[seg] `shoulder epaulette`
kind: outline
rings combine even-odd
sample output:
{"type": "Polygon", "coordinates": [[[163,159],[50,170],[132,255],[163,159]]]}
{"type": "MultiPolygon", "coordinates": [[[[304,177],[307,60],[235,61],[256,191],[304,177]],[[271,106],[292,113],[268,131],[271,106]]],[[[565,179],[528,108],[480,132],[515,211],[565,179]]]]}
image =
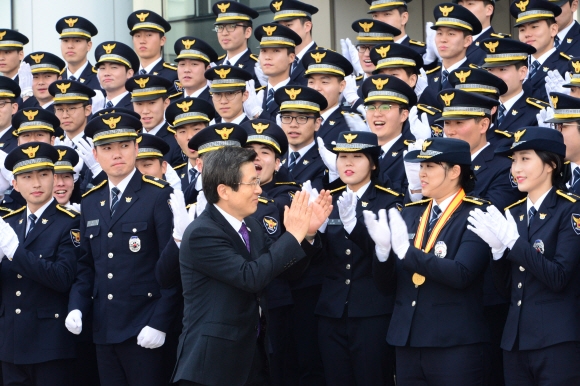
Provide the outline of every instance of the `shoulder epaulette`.
{"type": "Polygon", "coordinates": [[[8,213],[12,212],[12,209],[6,208],[4,207],[0,207],[0,211],[6,212],[8,213]]]}
{"type": "Polygon", "coordinates": [[[469,67],[475,69],[480,69],[481,67],[475,64],[471,63],[470,65],[469,63],[469,67]]]}
{"type": "Polygon", "coordinates": [[[401,194],[396,192],[396,191],[389,189],[391,188],[386,188],[379,185],[375,185],[375,189],[376,188],[383,191],[387,192],[397,197],[401,195],[401,194]]]}
{"type": "Polygon", "coordinates": [[[405,204],[405,207],[407,207],[415,205],[423,204],[427,203],[431,201],[431,198],[426,199],[422,200],[412,202],[405,204]]]}
{"type": "Polygon", "coordinates": [[[441,66],[438,66],[430,70],[426,71],[427,76],[428,75],[437,71],[441,69],[441,66]]]}
{"type": "Polygon", "coordinates": [[[342,186],[338,188],[331,190],[330,193],[331,195],[344,189],[346,189],[346,185],[345,185],[343,186],[342,186]]]}
{"type": "Polygon", "coordinates": [[[21,212],[26,209],[26,206],[24,206],[7,214],[3,216],[2,215],[2,219],[9,217],[13,215],[21,212]]]}
{"type": "Polygon", "coordinates": [[[478,205],[488,204],[489,206],[491,203],[491,202],[477,197],[469,196],[465,196],[463,199],[463,201],[472,203],[478,205]]]}
{"type": "Polygon", "coordinates": [[[543,109],[550,106],[549,103],[545,102],[535,98],[527,98],[525,102],[531,105],[540,109],[543,109]]]}
{"type": "Polygon", "coordinates": [[[59,204],[56,207],[57,209],[73,218],[81,214],[77,212],[64,207],[59,204]]]}
{"type": "Polygon", "coordinates": [[[431,115],[435,115],[436,113],[441,112],[441,110],[435,107],[429,105],[421,104],[417,104],[417,109],[418,109],[427,113],[431,115]]]}
{"type": "Polygon", "coordinates": [[[414,143],[416,142],[412,140],[411,140],[404,140],[403,144],[407,146],[414,143]]]}
{"type": "Polygon", "coordinates": [[[409,42],[411,44],[423,47],[426,46],[426,43],[419,41],[415,41],[417,40],[410,39],[409,42]]]}
{"type": "Polygon", "coordinates": [[[266,88],[268,86],[260,86],[262,87],[255,88],[256,93],[257,92],[266,88]]]}
{"type": "Polygon", "coordinates": [[[357,76],[356,76],[355,80],[356,78],[356,81],[362,80],[364,76],[362,73],[361,75],[357,76]]]}
{"type": "Polygon", "coordinates": [[[354,116],[358,115],[359,116],[363,116],[357,112],[345,111],[341,111],[341,114],[344,115],[349,115],[354,116]]]}
{"type": "Polygon", "coordinates": [[[99,184],[83,194],[82,193],[82,198],[86,197],[89,194],[99,189],[105,185],[109,181],[105,180],[99,184]]]}
{"type": "Polygon", "coordinates": [[[169,185],[169,183],[167,181],[160,179],[159,178],[147,175],[143,175],[142,177],[143,181],[147,182],[160,188],[163,188],[169,185]]]}
{"type": "Polygon", "coordinates": [[[227,54],[225,54],[220,56],[219,55],[218,60],[221,60],[225,58],[227,54]]]}
{"type": "Polygon", "coordinates": [[[511,38],[512,35],[508,33],[491,33],[490,35],[491,37],[502,38],[511,38]]]}
{"type": "Polygon", "coordinates": [[[577,202],[578,199],[580,199],[580,196],[574,194],[570,192],[565,192],[561,190],[557,190],[556,193],[561,196],[574,203],[577,202]]]}
{"type": "Polygon", "coordinates": [[[526,198],[524,198],[510,205],[505,208],[504,207],[504,211],[523,203],[527,200],[527,196],[526,198]]]}
{"type": "Polygon", "coordinates": [[[256,55],[252,54],[250,54],[250,58],[257,62],[259,59],[256,55]]]}
{"type": "Polygon", "coordinates": [[[295,182],[291,181],[287,182],[276,182],[275,185],[294,185],[298,186],[299,185],[295,182]]]}
{"type": "Polygon", "coordinates": [[[169,99],[172,99],[182,95],[183,93],[184,92],[180,92],[173,94],[169,96],[169,99]]]}
{"type": "Polygon", "coordinates": [[[175,130],[170,127],[172,126],[168,126],[167,129],[167,131],[173,134],[176,134],[176,131],[175,130]]]}
{"type": "Polygon", "coordinates": [[[571,59],[571,57],[563,52],[560,52],[560,55],[566,59],[569,60],[571,59]]]}
{"type": "Polygon", "coordinates": [[[183,167],[187,165],[187,163],[183,163],[183,164],[173,167],[174,170],[176,170],[183,167]]]}
{"type": "Polygon", "coordinates": [[[265,198],[260,196],[259,195],[258,201],[263,204],[267,204],[273,202],[274,202],[274,200],[265,198]]]}
{"type": "Polygon", "coordinates": [[[512,136],[512,134],[506,131],[498,130],[494,130],[495,133],[504,135],[505,136],[509,138],[513,137],[512,136]]]}
{"type": "Polygon", "coordinates": [[[177,66],[173,65],[175,64],[164,62],[163,65],[163,67],[173,70],[177,71],[177,66]]]}
{"type": "Polygon", "coordinates": [[[94,68],[96,67],[92,67],[92,72],[96,74],[99,72],[94,68]]]}

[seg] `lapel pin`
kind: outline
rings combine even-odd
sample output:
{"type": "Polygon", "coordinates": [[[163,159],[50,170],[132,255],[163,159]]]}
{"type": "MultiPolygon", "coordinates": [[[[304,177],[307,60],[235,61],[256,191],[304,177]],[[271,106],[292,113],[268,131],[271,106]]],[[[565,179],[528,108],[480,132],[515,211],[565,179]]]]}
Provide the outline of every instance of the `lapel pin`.
{"type": "Polygon", "coordinates": [[[330,126],[331,125],[335,125],[336,122],[334,121],[329,121],[330,126]]]}
{"type": "Polygon", "coordinates": [[[246,225],[246,227],[249,233],[250,231],[251,233],[251,231],[250,227],[247,227],[246,225]]]}
{"type": "Polygon", "coordinates": [[[572,43],[573,39],[572,38],[568,38],[567,41],[568,44],[572,43]]]}
{"type": "Polygon", "coordinates": [[[361,201],[362,207],[366,207],[365,208],[368,206],[368,202],[361,201]]]}
{"type": "Polygon", "coordinates": [[[309,163],[309,161],[308,160],[304,160],[303,163],[304,165],[308,165],[309,163]]]}
{"type": "Polygon", "coordinates": [[[544,220],[546,218],[547,214],[548,213],[540,213],[539,216],[541,220],[544,220]]]}
{"type": "Polygon", "coordinates": [[[514,115],[514,116],[518,114],[518,111],[514,110],[512,110],[512,115],[514,115]]]}
{"type": "Polygon", "coordinates": [[[23,219],[20,219],[19,222],[19,224],[22,224],[23,223],[23,219]]]}
{"type": "Polygon", "coordinates": [[[237,65],[240,67],[238,68],[242,68],[245,66],[242,64],[237,65]]]}
{"type": "Polygon", "coordinates": [[[523,213],[522,216],[521,214],[519,219],[521,220],[519,221],[523,221],[524,217],[523,213]]]}
{"type": "Polygon", "coordinates": [[[547,67],[543,67],[543,71],[545,72],[549,71],[549,68],[547,67]]]}
{"type": "Polygon", "coordinates": [[[286,159],[284,159],[283,161],[282,159],[281,165],[284,165],[286,161],[286,159]]]}
{"type": "Polygon", "coordinates": [[[81,78],[79,79],[80,83],[84,83],[85,81],[85,79],[81,78]]]}
{"type": "Polygon", "coordinates": [[[482,167],[479,165],[475,165],[474,168],[475,171],[477,171],[482,167]]]}
{"type": "Polygon", "coordinates": [[[439,80],[439,77],[437,77],[433,79],[435,83],[436,82],[439,80]]]}
{"type": "Polygon", "coordinates": [[[44,225],[48,223],[48,219],[42,219],[42,224],[44,225]]]}
{"type": "Polygon", "coordinates": [[[101,206],[104,206],[106,201],[105,202],[104,200],[100,202],[101,206]]]}
{"type": "Polygon", "coordinates": [[[126,197],[126,202],[129,203],[131,202],[132,198],[133,197],[126,197]]]}
{"type": "Polygon", "coordinates": [[[396,157],[398,154],[398,152],[392,152],[392,157],[396,157]]]}
{"type": "Polygon", "coordinates": [[[182,176],[179,178],[185,178],[185,173],[180,175],[182,176]]]}

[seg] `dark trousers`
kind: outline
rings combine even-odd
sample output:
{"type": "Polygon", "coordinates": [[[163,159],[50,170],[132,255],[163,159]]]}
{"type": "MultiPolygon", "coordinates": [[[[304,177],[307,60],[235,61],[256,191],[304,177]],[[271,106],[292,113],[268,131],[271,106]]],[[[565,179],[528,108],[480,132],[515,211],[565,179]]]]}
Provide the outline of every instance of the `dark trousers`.
{"type": "Polygon", "coordinates": [[[522,386],[526,385],[541,386],[563,386],[580,385],[580,342],[566,342],[541,349],[535,350],[505,351],[503,356],[504,360],[505,382],[507,386],[522,386]]]}
{"type": "Polygon", "coordinates": [[[484,315],[490,330],[489,358],[489,371],[486,371],[486,385],[491,386],[504,386],[505,384],[504,378],[503,357],[503,351],[500,346],[504,328],[506,321],[509,308],[509,303],[503,303],[484,307],[484,315]]]}
{"type": "Polygon", "coordinates": [[[452,385],[473,386],[481,386],[484,382],[484,371],[486,367],[486,356],[488,351],[486,345],[482,343],[469,345],[439,348],[396,347],[396,364],[397,384],[405,386],[448,386],[452,385]]]}
{"type": "Polygon", "coordinates": [[[77,358],[72,361],[72,377],[74,385],[93,386],[100,386],[100,381],[98,371],[95,345],[92,341],[78,341],[76,344],[76,348],[77,358]]]}
{"type": "Polygon", "coordinates": [[[395,354],[394,348],[386,343],[387,330],[390,322],[390,315],[360,318],[348,317],[346,309],[341,319],[323,317],[319,317],[319,342],[324,368],[327,385],[340,386],[362,385],[373,386],[394,386],[395,354]]]}
{"type": "Polygon", "coordinates": [[[271,346],[270,359],[270,372],[273,386],[294,386],[298,384],[298,358],[292,335],[292,315],[293,305],[288,305],[274,308],[269,310],[268,325],[266,335],[267,335],[271,346]]]}
{"type": "Polygon", "coordinates": [[[3,381],[3,385],[8,386],[72,386],[71,371],[72,360],[68,359],[54,360],[36,364],[20,365],[6,362],[2,362],[3,381]]]}
{"type": "Polygon", "coordinates": [[[101,381],[101,385],[114,386],[158,386],[168,384],[170,380],[165,377],[163,356],[164,352],[163,347],[155,349],[146,349],[137,345],[137,338],[133,337],[121,343],[116,344],[96,345],[99,374],[101,381]]]}

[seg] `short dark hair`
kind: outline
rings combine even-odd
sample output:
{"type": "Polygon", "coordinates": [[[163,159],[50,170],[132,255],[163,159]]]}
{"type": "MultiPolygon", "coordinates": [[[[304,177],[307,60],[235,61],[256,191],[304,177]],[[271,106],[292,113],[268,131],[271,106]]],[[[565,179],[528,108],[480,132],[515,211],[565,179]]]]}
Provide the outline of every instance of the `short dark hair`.
{"type": "Polygon", "coordinates": [[[307,17],[299,17],[298,19],[303,27],[306,22],[311,22],[312,24],[312,25],[311,29],[310,34],[312,37],[313,28],[313,24],[311,19],[307,17]]]}
{"type": "Polygon", "coordinates": [[[483,117],[475,117],[474,119],[476,123],[480,123],[484,118],[490,119],[489,120],[488,130],[490,128],[493,121],[492,119],[493,117],[487,115],[483,117]]]}
{"type": "Polygon", "coordinates": [[[484,6],[491,5],[493,6],[494,10],[490,18],[490,23],[491,21],[492,23],[495,12],[495,5],[494,1],[487,0],[483,0],[484,6]]]}
{"type": "Polygon", "coordinates": [[[523,67],[528,67],[528,63],[527,59],[525,60],[516,62],[514,65],[515,65],[516,70],[518,70],[523,67]]]}
{"type": "Polygon", "coordinates": [[[566,183],[571,177],[569,169],[571,169],[564,164],[564,157],[552,152],[546,151],[534,150],[543,163],[555,168],[552,174],[552,185],[557,189],[567,191],[566,183]]]}
{"type": "Polygon", "coordinates": [[[220,198],[217,190],[218,186],[222,184],[231,187],[233,191],[237,191],[239,187],[239,183],[242,177],[241,168],[243,164],[252,162],[256,159],[256,154],[254,150],[239,147],[228,146],[211,152],[204,157],[204,164],[202,172],[202,182],[204,194],[208,204],[214,204],[218,202],[220,198]]]}

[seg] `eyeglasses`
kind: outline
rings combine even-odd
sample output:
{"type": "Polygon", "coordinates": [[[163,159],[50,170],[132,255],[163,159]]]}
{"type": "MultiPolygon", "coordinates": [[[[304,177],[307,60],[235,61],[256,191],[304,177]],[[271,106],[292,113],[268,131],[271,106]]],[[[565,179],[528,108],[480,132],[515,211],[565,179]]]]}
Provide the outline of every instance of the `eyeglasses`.
{"type": "Polygon", "coordinates": [[[259,186],[261,181],[260,178],[256,178],[249,182],[240,182],[235,184],[238,185],[247,185],[256,187],[259,186]]]}
{"type": "Polygon", "coordinates": [[[4,108],[7,105],[11,105],[14,103],[7,101],[0,101],[0,109],[4,108]]]}
{"type": "Polygon", "coordinates": [[[309,119],[314,119],[315,121],[316,117],[308,116],[296,116],[282,115],[281,117],[280,115],[281,122],[284,124],[291,124],[294,119],[295,119],[298,124],[303,125],[307,123],[309,119]]]}
{"type": "Polygon", "coordinates": [[[223,25],[216,25],[214,29],[213,30],[218,33],[223,33],[224,29],[224,27],[227,32],[233,32],[238,27],[246,27],[242,24],[227,24],[223,25]]]}
{"type": "Polygon", "coordinates": [[[578,128],[578,122],[573,122],[569,123],[562,123],[550,124],[553,126],[559,131],[562,131],[564,127],[571,127],[578,128]]]}
{"type": "Polygon", "coordinates": [[[60,114],[66,113],[70,115],[73,114],[80,109],[82,109],[82,107],[70,107],[66,108],[59,107],[55,108],[55,111],[60,114]]]}
{"type": "Polygon", "coordinates": [[[227,101],[231,101],[235,98],[236,94],[241,93],[241,91],[231,91],[229,92],[225,92],[213,93],[211,94],[212,98],[218,100],[218,101],[222,99],[222,98],[224,95],[227,101]]]}
{"type": "Polygon", "coordinates": [[[360,46],[356,46],[358,52],[362,54],[364,54],[368,49],[369,53],[370,51],[373,47],[374,46],[363,45],[365,46],[361,45],[360,46]]]}
{"type": "Polygon", "coordinates": [[[368,111],[375,111],[380,110],[378,111],[384,112],[388,111],[392,109],[393,105],[389,104],[381,104],[377,106],[373,105],[367,105],[363,108],[368,111]]]}

